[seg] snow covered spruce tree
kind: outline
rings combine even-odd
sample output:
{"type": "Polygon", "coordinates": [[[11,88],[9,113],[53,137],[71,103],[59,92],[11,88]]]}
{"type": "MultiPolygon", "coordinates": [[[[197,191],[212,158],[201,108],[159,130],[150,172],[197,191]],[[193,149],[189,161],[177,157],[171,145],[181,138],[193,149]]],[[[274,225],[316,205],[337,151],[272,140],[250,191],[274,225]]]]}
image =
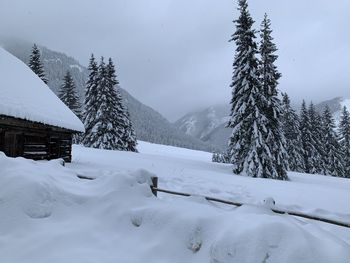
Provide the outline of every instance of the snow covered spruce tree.
{"type": "Polygon", "coordinates": [[[284,179],[288,177],[286,173],[288,169],[288,155],[285,147],[286,143],[282,127],[281,119],[282,117],[282,107],[280,99],[278,97],[278,89],[277,91],[278,81],[281,76],[277,69],[275,62],[278,57],[275,53],[277,51],[277,47],[273,42],[270,18],[265,14],[264,19],[261,25],[261,35],[260,33],[261,41],[259,51],[261,57],[259,69],[263,93],[265,97],[265,107],[264,112],[267,119],[266,129],[267,135],[266,141],[273,159],[273,165],[267,169],[270,169],[269,173],[272,178],[284,179]]]}
{"type": "Polygon", "coordinates": [[[313,154],[313,158],[314,160],[312,169],[309,173],[320,174],[326,174],[326,168],[325,159],[326,155],[325,150],[324,132],[322,122],[322,117],[316,110],[313,103],[311,102],[309,106],[308,111],[310,123],[310,128],[311,134],[313,137],[312,143],[315,150],[313,154]]]}
{"type": "Polygon", "coordinates": [[[339,125],[339,136],[342,154],[344,170],[344,177],[350,178],[350,116],[349,112],[345,106],[344,107],[342,111],[341,119],[339,125]]]}
{"type": "Polygon", "coordinates": [[[123,132],[120,128],[116,130],[117,116],[114,106],[115,94],[111,94],[109,87],[108,73],[105,62],[103,56],[98,67],[97,88],[97,109],[95,122],[92,131],[94,138],[92,145],[89,146],[102,149],[117,150],[122,145],[121,138],[123,132]]]}
{"type": "Polygon", "coordinates": [[[138,152],[137,147],[137,140],[135,131],[133,125],[132,121],[131,121],[129,112],[126,106],[124,104],[124,107],[126,115],[126,125],[125,134],[124,132],[123,140],[125,144],[125,149],[123,150],[127,151],[138,152]]]}
{"type": "Polygon", "coordinates": [[[340,177],[344,175],[344,165],[343,167],[341,148],[338,140],[339,138],[335,131],[335,124],[332,115],[328,106],[326,106],[322,116],[323,133],[324,143],[323,141],[324,147],[324,157],[325,175],[339,176],[340,177]]]}
{"type": "Polygon", "coordinates": [[[46,84],[48,83],[48,81],[45,75],[45,74],[41,60],[41,56],[40,51],[35,43],[32,48],[32,49],[29,61],[29,66],[34,73],[46,84]]]}
{"type": "Polygon", "coordinates": [[[79,97],[78,97],[75,84],[70,72],[68,70],[64,78],[63,83],[59,92],[59,97],[61,100],[63,102],[74,112],[77,117],[81,118],[81,105],[79,101],[79,97]]]}
{"type": "Polygon", "coordinates": [[[106,66],[103,56],[98,67],[92,55],[90,61],[90,75],[87,84],[86,93],[84,121],[86,129],[84,144],[89,147],[113,150],[136,151],[136,138],[128,113],[123,105],[122,97],[116,87],[118,83],[115,73],[115,68],[111,58],[106,66]]]}
{"type": "Polygon", "coordinates": [[[122,97],[120,92],[118,88],[119,81],[117,80],[114,63],[110,57],[107,66],[107,72],[109,84],[108,83],[109,92],[114,99],[113,106],[114,104],[116,115],[116,124],[118,128],[123,134],[116,138],[118,141],[118,149],[120,150],[137,152],[137,141],[135,132],[130,117],[127,107],[124,105],[122,97]]]}
{"type": "MultiPolygon", "coordinates": [[[[59,92],[59,97],[61,100],[63,102],[73,111],[76,116],[80,119],[82,118],[81,114],[81,105],[79,101],[79,98],[76,91],[76,87],[73,79],[70,72],[68,70],[64,78],[63,83],[59,92]]],[[[74,134],[73,137],[73,143],[77,144],[81,142],[82,138],[82,134],[74,134]]]]}
{"type": "Polygon", "coordinates": [[[265,89],[259,78],[259,63],[257,57],[257,45],[255,41],[255,31],[252,27],[254,23],[248,10],[248,5],[246,0],[239,0],[239,7],[240,15],[238,19],[234,21],[236,25],[236,31],[232,36],[231,41],[235,41],[236,45],[236,50],[235,59],[233,65],[234,71],[231,85],[232,89],[231,109],[230,118],[227,127],[232,128],[232,134],[229,141],[229,151],[230,161],[233,165],[233,172],[236,174],[244,173],[249,176],[256,177],[279,179],[285,180],[287,177],[285,169],[282,164],[282,160],[277,160],[276,157],[279,154],[272,145],[271,149],[268,143],[272,138],[268,136],[275,136],[274,131],[269,130],[271,127],[268,118],[269,101],[264,91],[265,89]]]}
{"type": "Polygon", "coordinates": [[[291,106],[289,96],[284,92],[282,102],[283,102],[282,107],[282,123],[284,135],[286,139],[286,149],[289,157],[288,160],[289,168],[291,171],[304,172],[305,170],[303,155],[303,146],[301,138],[300,129],[300,124],[299,117],[291,106]]]}
{"type": "Polygon", "coordinates": [[[314,159],[316,155],[316,150],[314,146],[315,144],[314,137],[312,133],[312,129],[308,111],[306,105],[305,101],[302,102],[302,103],[300,115],[300,130],[303,149],[303,158],[305,170],[306,173],[312,173],[312,172],[317,161],[314,159]]]}
{"type": "Polygon", "coordinates": [[[301,107],[300,120],[300,129],[303,148],[303,155],[305,170],[306,173],[319,173],[321,174],[325,172],[324,161],[324,152],[322,148],[323,146],[323,139],[320,135],[322,132],[322,128],[320,116],[316,112],[312,103],[310,105],[308,109],[304,100],[301,107]]]}
{"type": "Polygon", "coordinates": [[[97,140],[97,135],[95,130],[94,130],[96,122],[96,118],[98,109],[98,89],[97,91],[98,85],[98,66],[93,54],[92,54],[90,59],[88,68],[89,72],[89,77],[86,83],[84,107],[83,120],[85,128],[85,132],[83,140],[83,144],[88,147],[91,147],[97,140]]]}

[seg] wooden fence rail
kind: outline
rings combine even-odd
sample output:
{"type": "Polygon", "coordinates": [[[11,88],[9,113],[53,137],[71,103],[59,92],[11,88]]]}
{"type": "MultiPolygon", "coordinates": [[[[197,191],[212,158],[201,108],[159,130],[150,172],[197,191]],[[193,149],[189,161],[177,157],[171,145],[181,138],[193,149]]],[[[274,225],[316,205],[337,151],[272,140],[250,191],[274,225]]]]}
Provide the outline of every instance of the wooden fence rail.
{"type": "MultiPolygon", "coordinates": [[[[202,197],[209,201],[217,202],[229,205],[238,206],[247,205],[243,203],[230,201],[212,197],[201,195],[187,193],[174,191],[165,189],[162,189],[158,187],[158,177],[152,177],[152,185],[150,186],[152,193],[156,196],[157,196],[157,192],[160,192],[168,194],[188,197],[193,196],[197,196],[202,197]]],[[[299,212],[284,210],[275,208],[271,208],[271,211],[278,214],[283,214],[288,215],[314,220],[331,224],[343,227],[350,228],[350,222],[345,222],[333,219],[327,218],[322,218],[315,215],[311,215],[299,212]]]]}

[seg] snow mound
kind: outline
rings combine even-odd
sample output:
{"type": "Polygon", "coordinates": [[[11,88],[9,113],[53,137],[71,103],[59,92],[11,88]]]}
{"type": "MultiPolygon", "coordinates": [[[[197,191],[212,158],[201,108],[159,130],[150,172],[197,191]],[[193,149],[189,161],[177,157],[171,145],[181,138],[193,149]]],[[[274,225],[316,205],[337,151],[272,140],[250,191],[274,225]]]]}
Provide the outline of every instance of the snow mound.
{"type": "Polygon", "coordinates": [[[20,158],[12,159],[0,154],[0,257],[2,262],[58,262],[101,262],[105,263],[114,262],[209,262],[213,263],[246,262],[324,263],[333,262],[346,263],[350,257],[350,246],[346,243],[312,222],[274,214],[265,206],[246,206],[224,210],[209,202],[199,201],[194,198],[182,198],[167,200],[153,197],[149,185],[152,174],[145,170],[139,170],[124,173],[111,170],[99,170],[95,180],[79,180],[74,170],[61,166],[59,161],[36,162],[20,158]]]}
{"type": "Polygon", "coordinates": [[[0,83],[0,115],[4,115],[55,126],[77,131],[84,132],[84,127],[82,123],[66,105],[62,102],[60,100],[39,77],[34,74],[23,62],[10,54],[0,47],[0,70],[1,74],[0,83]]]}

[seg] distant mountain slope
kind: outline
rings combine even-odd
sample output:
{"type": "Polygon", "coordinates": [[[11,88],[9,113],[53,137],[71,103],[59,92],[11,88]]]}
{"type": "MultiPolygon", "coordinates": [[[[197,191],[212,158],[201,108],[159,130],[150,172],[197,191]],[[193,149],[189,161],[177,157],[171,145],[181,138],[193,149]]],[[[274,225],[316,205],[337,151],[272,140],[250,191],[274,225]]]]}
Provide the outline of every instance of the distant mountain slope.
{"type": "Polygon", "coordinates": [[[335,97],[337,98],[332,98],[334,99],[324,101],[315,105],[316,110],[320,113],[322,113],[324,110],[326,106],[328,106],[332,114],[333,114],[341,110],[342,106],[342,101],[346,100],[345,99],[341,97],[335,97]]]}
{"type": "Polygon", "coordinates": [[[226,122],[213,129],[211,133],[204,137],[203,138],[202,140],[215,146],[222,151],[224,151],[226,150],[228,145],[229,139],[232,133],[232,129],[228,128],[226,128],[226,122]]]}
{"type": "Polygon", "coordinates": [[[142,140],[154,143],[169,145],[192,149],[204,150],[211,151],[216,148],[202,141],[191,136],[187,135],[180,131],[171,123],[166,119],[159,113],[150,107],[143,104],[130,95],[127,91],[121,89],[122,95],[126,104],[129,109],[131,118],[134,124],[137,133],[137,137],[142,140]]]}
{"type": "MultiPolygon", "coordinates": [[[[214,147],[202,141],[180,131],[159,113],[150,107],[143,104],[132,96],[126,90],[121,89],[122,94],[126,104],[129,109],[131,118],[134,124],[137,137],[140,140],[156,143],[176,146],[193,149],[211,151],[214,147]]],[[[88,74],[87,68],[81,65],[77,60],[62,53],[54,51],[39,45],[42,55],[42,59],[44,66],[45,72],[49,81],[47,85],[57,94],[60,88],[65,73],[69,70],[77,86],[78,92],[81,99],[83,102],[85,84],[88,74]]],[[[17,40],[0,39],[0,42],[4,48],[27,64],[33,43],[17,40]]]]}
{"type": "Polygon", "coordinates": [[[217,106],[213,106],[198,112],[191,113],[186,115],[173,124],[181,131],[187,134],[195,137],[203,141],[215,146],[221,150],[225,150],[227,145],[228,140],[230,133],[230,129],[224,128],[228,120],[229,111],[229,107],[226,105],[221,105],[217,106]]]}
{"type": "Polygon", "coordinates": [[[202,111],[191,113],[186,115],[177,121],[176,120],[175,124],[180,130],[189,135],[193,136],[197,138],[202,139],[212,132],[216,128],[222,124],[227,122],[228,118],[227,119],[228,113],[227,107],[221,105],[219,106],[213,106],[206,109],[202,111]]]}
{"type": "Polygon", "coordinates": [[[326,106],[328,106],[335,119],[336,123],[339,123],[341,116],[343,107],[346,106],[349,111],[350,109],[350,99],[342,97],[336,97],[336,98],[319,103],[315,105],[316,110],[320,113],[322,113],[324,110],[326,106]]]}

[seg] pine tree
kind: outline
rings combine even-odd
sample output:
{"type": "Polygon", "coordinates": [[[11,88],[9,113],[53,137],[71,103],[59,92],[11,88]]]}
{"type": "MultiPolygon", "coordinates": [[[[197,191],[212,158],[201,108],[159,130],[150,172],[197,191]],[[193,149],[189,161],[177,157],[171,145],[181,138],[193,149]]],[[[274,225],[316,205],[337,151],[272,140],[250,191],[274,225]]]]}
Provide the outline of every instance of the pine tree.
{"type": "Polygon", "coordinates": [[[83,120],[85,128],[85,132],[83,142],[85,146],[90,147],[95,143],[97,139],[97,135],[95,130],[94,130],[96,122],[96,118],[99,105],[98,100],[98,66],[96,62],[93,53],[90,59],[88,68],[89,72],[89,77],[86,84],[85,93],[83,120]]]}
{"type": "Polygon", "coordinates": [[[325,175],[342,176],[344,175],[344,168],[342,160],[341,148],[338,140],[339,138],[335,131],[335,124],[332,115],[328,106],[326,106],[322,116],[323,134],[324,142],[324,149],[325,175]]]}
{"type": "Polygon", "coordinates": [[[46,84],[48,83],[48,81],[45,75],[45,74],[41,60],[41,56],[40,51],[35,43],[32,48],[32,49],[29,61],[29,66],[34,73],[46,84]]]}
{"type": "Polygon", "coordinates": [[[107,67],[107,71],[109,83],[109,88],[111,96],[114,100],[113,105],[114,103],[116,118],[117,122],[115,124],[118,130],[122,132],[118,137],[119,141],[118,142],[118,149],[120,150],[137,152],[137,141],[136,136],[129,114],[127,107],[124,105],[122,97],[118,87],[119,83],[116,76],[115,67],[113,62],[110,57],[107,67]]]}
{"type": "Polygon", "coordinates": [[[286,93],[282,94],[283,98],[282,117],[282,122],[284,135],[286,139],[286,149],[289,157],[288,159],[289,167],[290,171],[305,172],[305,169],[303,157],[304,153],[303,151],[303,147],[300,130],[300,124],[299,117],[291,106],[289,97],[286,93]]]}
{"type": "Polygon", "coordinates": [[[218,152],[214,152],[212,156],[212,162],[221,163],[230,163],[229,160],[229,158],[226,153],[218,152]]]}
{"type": "Polygon", "coordinates": [[[90,128],[88,130],[90,135],[85,137],[84,141],[87,146],[104,149],[128,151],[137,151],[136,146],[136,137],[127,111],[123,104],[122,98],[115,86],[120,83],[116,80],[115,68],[111,58],[106,66],[102,56],[98,69],[93,59],[90,63],[91,68],[90,77],[88,83],[90,95],[93,99],[90,103],[91,113],[85,115],[85,119],[86,123],[91,123],[90,128]],[[91,73],[95,71],[95,75],[91,73]]]}
{"type": "Polygon", "coordinates": [[[137,147],[137,140],[135,131],[131,120],[130,117],[129,111],[127,109],[125,105],[124,105],[126,113],[126,121],[127,119],[126,125],[125,134],[124,132],[123,140],[125,144],[125,150],[127,151],[138,152],[137,147]]]}
{"type": "Polygon", "coordinates": [[[282,168],[277,166],[282,162],[275,159],[274,150],[269,148],[267,142],[274,134],[267,129],[268,120],[265,114],[267,108],[267,101],[259,78],[257,52],[257,45],[255,41],[256,33],[252,27],[254,22],[249,13],[246,0],[239,0],[239,7],[240,15],[238,19],[234,21],[236,25],[236,31],[232,36],[231,41],[235,41],[236,45],[236,53],[233,65],[234,70],[231,87],[233,91],[232,94],[230,119],[227,126],[233,129],[229,142],[229,151],[230,161],[233,165],[233,171],[236,175],[244,172],[247,176],[280,179],[287,179],[286,175],[282,168]]]}
{"type": "Polygon", "coordinates": [[[267,127],[267,137],[266,142],[274,160],[269,168],[268,166],[270,177],[274,178],[283,179],[283,180],[287,178],[288,162],[288,154],[285,147],[286,143],[281,123],[282,111],[281,102],[278,96],[278,89],[277,91],[278,81],[281,76],[277,69],[275,63],[278,57],[275,53],[277,51],[277,47],[273,42],[270,18],[269,19],[265,13],[264,19],[261,25],[261,35],[260,33],[261,41],[259,51],[261,57],[259,70],[262,87],[264,95],[267,101],[264,109],[267,120],[266,129],[267,127]]]}
{"type": "Polygon", "coordinates": [[[91,146],[92,147],[96,148],[114,150],[118,149],[118,143],[117,138],[121,138],[122,131],[119,129],[115,129],[116,116],[114,111],[113,102],[113,94],[110,94],[108,74],[105,62],[102,56],[98,67],[97,88],[97,93],[96,98],[97,108],[96,117],[92,131],[94,135],[94,140],[91,146]]]}
{"type": "Polygon", "coordinates": [[[326,172],[325,155],[326,157],[325,149],[324,132],[322,122],[322,118],[315,109],[314,104],[311,102],[308,109],[308,113],[310,122],[310,130],[312,138],[311,144],[312,143],[315,151],[314,151],[311,157],[313,160],[313,165],[311,170],[310,173],[317,174],[325,174],[326,172]]]}
{"type": "Polygon", "coordinates": [[[316,150],[314,146],[315,144],[314,137],[312,134],[312,129],[308,110],[305,101],[303,101],[301,109],[300,118],[300,131],[303,149],[303,158],[305,170],[306,173],[312,173],[314,170],[315,164],[316,166],[314,157],[316,154],[316,150]]]}
{"type": "Polygon", "coordinates": [[[341,119],[339,125],[339,140],[341,147],[344,168],[344,172],[343,176],[349,178],[350,178],[350,116],[349,112],[345,106],[344,107],[342,112],[341,119]]]}
{"type": "Polygon", "coordinates": [[[61,100],[63,102],[74,112],[77,117],[81,118],[81,105],[79,101],[79,98],[76,91],[76,87],[73,79],[70,72],[68,70],[64,78],[64,82],[59,92],[59,97],[61,100]]]}

